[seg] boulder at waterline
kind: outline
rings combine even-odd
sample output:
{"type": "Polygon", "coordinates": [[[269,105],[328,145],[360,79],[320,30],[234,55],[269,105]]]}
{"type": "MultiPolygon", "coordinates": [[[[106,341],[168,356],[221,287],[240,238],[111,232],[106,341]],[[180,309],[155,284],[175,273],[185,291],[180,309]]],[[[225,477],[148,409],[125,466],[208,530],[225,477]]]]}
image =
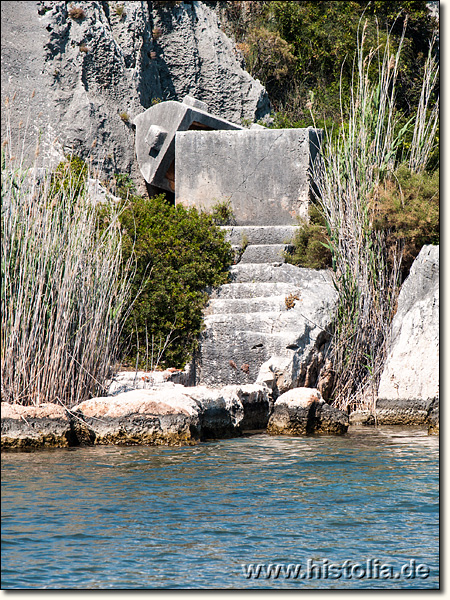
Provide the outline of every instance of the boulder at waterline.
{"type": "Polygon", "coordinates": [[[82,441],[86,443],[101,444],[122,444],[175,445],[196,443],[200,439],[199,430],[199,412],[197,403],[184,394],[181,386],[174,386],[170,388],[128,391],[111,397],[99,397],[84,401],[72,409],[74,415],[79,418],[78,435],[83,435],[82,441]]]}
{"type": "Polygon", "coordinates": [[[75,438],[71,426],[71,422],[67,410],[58,404],[47,403],[36,406],[25,406],[1,402],[1,449],[13,449],[36,448],[44,446],[51,447],[67,447],[75,444],[75,438]]]}
{"type": "Polygon", "coordinates": [[[403,284],[398,299],[398,308],[393,321],[391,341],[386,362],[380,382],[376,409],[377,419],[380,424],[426,424],[432,403],[435,417],[438,421],[438,402],[434,401],[439,397],[439,246],[428,245],[423,247],[411,268],[409,275],[403,284]]]}
{"type": "Polygon", "coordinates": [[[165,383],[151,389],[141,389],[120,393],[114,396],[94,398],[83,402],[73,409],[73,413],[83,425],[78,424],[78,434],[84,443],[103,444],[125,444],[170,445],[193,444],[201,440],[239,436],[246,430],[265,429],[269,417],[270,403],[267,389],[257,385],[235,386],[226,386],[221,389],[210,389],[201,386],[188,388],[177,384],[165,383]]]}
{"type": "Polygon", "coordinates": [[[428,435],[439,435],[439,398],[435,398],[429,407],[428,412],[427,422],[428,428],[428,435]]]}
{"type": "Polygon", "coordinates": [[[273,412],[269,420],[267,432],[273,435],[304,435],[314,433],[335,434],[339,435],[346,433],[349,425],[348,416],[341,411],[325,403],[317,389],[311,388],[295,388],[281,395],[275,402],[273,412]]]}

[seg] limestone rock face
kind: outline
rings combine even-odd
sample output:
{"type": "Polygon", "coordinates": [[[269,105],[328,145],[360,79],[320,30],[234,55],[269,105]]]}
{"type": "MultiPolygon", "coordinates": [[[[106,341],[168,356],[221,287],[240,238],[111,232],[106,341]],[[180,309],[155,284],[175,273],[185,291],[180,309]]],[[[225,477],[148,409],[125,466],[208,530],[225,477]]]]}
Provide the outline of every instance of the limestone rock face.
{"type": "Polygon", "coordinates": [[[270,105],[266,91],[258,80],[254,80],[242,67],[233,43],[220,29],[216,13],[203,2],[186,2],[181,6],[168,10],[163,8],[152,11],[153,27],[161,31],[155,47],[160,62],[158,63],[161,85],[165,94],[162,99],[181,99],[186,95],[193,96],[206,104],[210,113],[240,125],[242,119],[259,120],[270,113],[270,105]]]}
{"type": "Polygon", "coordinates": [[[325,403],[317,389],[305,388],[295,388],[281,395],[275,402],[273,412],[269,420],[267,431],[273,435],[304,435],[313,433],[334,434],[340,435],[346,433],[349,425],[348,416],[341,411],[325,403]]]}
{"type": "Polygon", "coordinates": [[[425,422],[433,400],[439,396],[439,246],[424,246],[412,266],[411,270],[400,291],[398,302],[398,309],[393,322],[390,348],[378,390],[377,416],[393,424],[398,412],[399,422],[403,422],[401,413],[409,414],[408,420],[413,419],[413,412],[419,421],[425,422]]]}
{"type": "Polygon", "coordinates": [[[42,446],[53,447],[67,447],[73,444],[74,438],[68,413],[63,407],[56,404],[47,403],[39,406],[24,406],[1,402],[1,449],[37,448],[42,446]]]}
{"type": "MultiPolygon", "coordinates": [[[[242,117],[252,121],[269,113],[270,107],[268,97],[263,87],[243,70],[230,39],[220,30],[215,12],[202,2],[186,3],[170,8],[160,3],[130,1],[124,3],[86,2],[69,3],[58,1],[28,2],[2,2],[2,98],[9,97],[12,134],[20,138],[27,125],[27,155],[33,159],[37,137],[42,131],[40,156],[56,164],[65,153],[72,152],[85,158],[92,157],[94,166],[100,168],[103,173],[128,172],[139,176],[134,153],[134,135],[131,123],[134,117],[159,100],[180,100],[188,93],[208,103],[210,112],[239,124],[242,117]]],[[[2,130],[6,121],[2,110],[2,130]]]]}

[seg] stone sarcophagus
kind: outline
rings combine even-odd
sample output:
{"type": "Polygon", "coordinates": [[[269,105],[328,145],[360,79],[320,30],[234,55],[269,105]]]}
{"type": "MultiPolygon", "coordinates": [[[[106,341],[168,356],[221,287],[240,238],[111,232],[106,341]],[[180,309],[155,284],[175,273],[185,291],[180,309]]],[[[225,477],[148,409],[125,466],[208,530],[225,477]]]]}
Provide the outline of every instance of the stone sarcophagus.
{"type": "Polygon", "coordinates": [[[147,184],[158,191],[175,192],[175,146],[177,133],[192,130],[210,131],[215,130],[238,130],[243,128],[207,113],[207,104],[187,95],[182,102],[168,101],[156,104],[137,116],[133,121],[136,128],[136,154],[140,170],[147,184]]]}
{"type": "Polygon", "coordinates": [[[136,134],[136,151],[140,169],[151,191],[165,191],[174,193],[176,203],[208,210],[220,202],[228,202],[234,214],[236,225],[241,226],[253,225],[270,226],[296,225],[299,217],[307,218],[310,193],[310,167],[320,145],[320,131],[312,128],[298,129],[270,129],[256,125],[248,129],[208,114],[206,104],[187,96],[182,103],[170,101],[157,104],[135,118],[136,134]]]}

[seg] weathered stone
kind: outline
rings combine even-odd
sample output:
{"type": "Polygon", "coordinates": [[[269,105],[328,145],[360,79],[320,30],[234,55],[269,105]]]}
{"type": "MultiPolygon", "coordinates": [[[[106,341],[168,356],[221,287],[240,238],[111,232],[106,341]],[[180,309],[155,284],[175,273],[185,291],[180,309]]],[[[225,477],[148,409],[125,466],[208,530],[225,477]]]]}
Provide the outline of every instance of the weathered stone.
{"type": "Polygon", "coordinates": [[[267,389],[257,385],[239,386],[226,386],[222,389],[209,389],[205,387],[187,387],[169,383],[161,384],[157,387],[146,389],[137,389],[108,397],[95,398],[84,402],[72,409],[73,414],[82,423],[78,425],[77,434],[83,436],[81,442],[96,444],[124,444],[169,445],[194,444],[201,440],[223,438],[238,436],[249,430],[261,430],[266,427],[270,411],[270,402],[267,389]]]}
{"type": "Polygon", "coordinates": [[[233,131],[192,131],[178,132],[176,136],[175,161],[175,203],[209,210],[219,201],[229,201],[237,225],[295,225],[299,216],[307,218],[310,193],[309,168],[319,146],[319,130],[310,128],[276,130],[264,129],[233,131]]]}
{"type": "Polygon", "coordinates": [[[302,408],[309,409],[312,404],[323,404],[324,402],[318,390],[313,388],[308,388],[300,387],[298,388],[292,389],[282,394],[276,402],[276,406],[285,405],[289,408],[302,408]]]}
{"type": "Polygon", "coordinates": [[[390,399],[378,398],[376,404],[376,420],[379,425],[427,425],[429,411],[433,401],[432,399],[390,399]]]}
{"type": "Polygon", "coordinates": [[[281,261],[284,262],[286,254],[293,250],[293,246],[289,244],[272,244],[268,245],[248,245],[240,257],[239,263],[250,263],[254,264],[263,263],[277,263],[281,261]]]}
{"type": "Polygon", "coordinates": [[[393,321],[390,346],[386,362],[379,385],[377,407],[377,419],[383,423],[398,423],[425,424],[431,401],[439,396],[439,246],[424,246],[412,266],[408,277],[403,284],[398,299],[398,309],[393,321]]]}
{"type": "Polygon", "coordinates": [[[169,11],[153,2],[152,27],[161,29],[161,35],[154,45],[157,56],[156,60],[163,93],[159,98],[178,100],[188,95],[206,104],[210,113],[238,124],[244,120],[257,121],[269,116],[271,109],[267,92],[258,80],[253,79],[245,69],[240,55],[231,39],[222,31],[216,14],[213,9],[214,3],[197,1],[181,3],[178,7],[171,7],[169,11]]]}
{"type": "Polygon", "coordinates": [[[135,390],[119,394],[113,397],[105,397],[95,398],[85,401],[73,408],[73,413],[85,422],[91,434],[92,443],[97,445],[110,444],[118,444],[133,445],[137,444],[158,445],[181,445],[197,443],[199,439],[199,412],[197,404],[188,396],[183,393],[183,387],[171,385],[163,389],[141,390],[135,390]]]}
{"type": "Polygon", "coordinates": [[[61,405],[47,403],[36,406],[25,406],[1,402],[1,449],[21,449],[45,447],[67,447],[75,443],[70,419],[66,410],[61,405]]]}
{"type": "Polygon", "coordinates": [[[251,384],[250,385],[236,386],[230,385],[216,390],[200,386],[191,388],[186,392],[200,404],[200,423],[202,439],[233,437],[246,431],[266,429],[271,407],[267,389],[259,385],[251,384]]]}
{"type": "Polygon", "coordinates": [[[233,245],[239,246],[248,245],[286,244],[290,244],[298,230],[298,226],[289,225],[277,226],[255,226],[236,226],[223,226],[219,228],[226,232],[226,239],[233,245]]]}
{"type": "Polygon", "coordinates": [[[357,410],[350,413],[349,417],[349,421],[350,425],[357,425],[372,426],[376,423],[374,414],[368,410],[357,410]]]}
{"type": "Polygon", "coordinates": [[[276,396],[290,388],[308,385],[314,388],[324,359],[324,350],[329,341],[330,336],[327,332],[332,319],[336,296],[329,274],[325,272],[302,269],[289,264],[278,265],[258,264],[240,264],[233,267],[230,272],[233,283],[222,286],[213,292],[205,315],[205,328],[200,341],[200,347],[195,360],[196,383],[213,387],[229,384],[243,384],[266,380],[259,378],[260,367],[270,359],[276,361],[276,396]],[[313,362],[317,372],[315,377],[310,366],[313,362]]]}
{"type": "Polygon", "coordinates": [[[346,433],[349,424],[347,415],[341,411],[325,403],[317,389],[307,388],[295,388],[281,395],[275,402],[273,412],[269,420],[267,431],[272,435],[304,435],[313,433],[332,434],[340,435],[346,433]]]}
{"type": "MultiPolygon", "coordinates": [[[[85,2],[81,0],[75,4],[85,12],[82,19],[72,19],[69,15],[71,4],[63,1],[39,2],[2,2],[2,107],[6,97],[11,98],[9,115],[13,138],[22,142],[22,132],[27,125],[26,142],[24,148],[25,157],[34,162],[36,142],[40,138],[40,156],[46,164],[56,165],[64,154],[72,152],[87,159],[92,156],[92,165],[106,174],[128,172],[140,179],[134,152],[134,136],[131,122],[135,116],[151,106],[154,101],[181,99],[189,93],[207,104],[211,113],[240,125],[241,119],[256,120],[270,114],[270,104],[264,87],[245,71],[232,42],[220,29],[215,12],[204,2],[184,3],[167,10],[155,3],[128,1],[120,13],[113,4],[104,2],[85,2]],[[162,34],[158,39],[151,33],[159,28],[162,34]]],[[[2,110],[2,132],[6,126],[7,111],[2,110]]]]}
{"type": "Polygon", "coordinates": [[[314,433],[336,435],[342,435],[347,432],[349,424],[349,419],[347,414],[340,410],[326,403],[316,405],[314,433]]]}
{"type": "MultiPolygon", "coordinates": [[[[293,388],[297,389],[301,373],[301,366],[299,369],[299,364],[294,352],[289,357],[283,356],[271,356],[261,367],[255,382],[261,384],[264,382],[272,391],[272,395],[274,399],[285,394],[293,388]]],[[[306,362],[309,362],[310,358],[309,353],[306,358],[306,362]]]]}
{"type": "Polygon", "coordinates": [[[385,399],[425,399],[439,396],[439,246],[424,246],[412,266],[408,277],[403,284],[398,299],[398,309],[393,321],[390,347],[384,370],[379,384],[378,397],[385,399]]]}
{"type": "Polygon", "coordinates": [[[146,182],[154,188],[173,193],[175,189],[175,177],[176,170],[174,163],[176,157],[175,144],[177,132],[193,129],[242,129],[242,127],[212,115],[194,105],[203,103],[197,103],[194,98],[188,97],[187,103],[183,102],[168,101],[156,104],[134,118],[133,122],[136,127],[136,153],[140,170],[146,182]]]}
{"type": "Polygon", "coordinates": [[[151,389],[156,386],[167,383],[173,383],[188,386],[194,385],[193,373],[188,364],[184,370],[170,368],[163,371],[121,371],[115,374],[108,387],[108,396],[114,396],[128,391],[140,389],[151,389]]]}
{"type": "Polygon", "coordinates": [[[429,408],[428,413],[427,421],[428,427],[428,435],[439,435],[439,412],[440,414],[439,405],[439,398],[434,398],[429,408]]]}

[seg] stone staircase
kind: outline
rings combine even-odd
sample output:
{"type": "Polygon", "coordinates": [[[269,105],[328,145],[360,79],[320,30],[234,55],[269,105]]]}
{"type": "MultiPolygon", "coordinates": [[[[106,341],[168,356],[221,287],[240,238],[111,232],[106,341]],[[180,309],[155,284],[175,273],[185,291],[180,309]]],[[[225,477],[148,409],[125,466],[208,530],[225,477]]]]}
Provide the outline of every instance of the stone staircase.
{"type": "Polygon", "coordinates": [[[227,226],[227,238],[233,246],[239,261],[230,270],[230,283],[213,290],[205,314],[205,325],[195,363],[196,383],[200,385],[217,386],[228,384],[246,384],[255,382],[262,364],[272,357],[280,357],[286,362],[291,362],[297,370],[305,369],[312,356],[329,340],[327,330],[336,296],[328,272],[299,268],[285,262],[285,252],[290,250],[292,240],[296,230],[296,226],[227,226]]]}

